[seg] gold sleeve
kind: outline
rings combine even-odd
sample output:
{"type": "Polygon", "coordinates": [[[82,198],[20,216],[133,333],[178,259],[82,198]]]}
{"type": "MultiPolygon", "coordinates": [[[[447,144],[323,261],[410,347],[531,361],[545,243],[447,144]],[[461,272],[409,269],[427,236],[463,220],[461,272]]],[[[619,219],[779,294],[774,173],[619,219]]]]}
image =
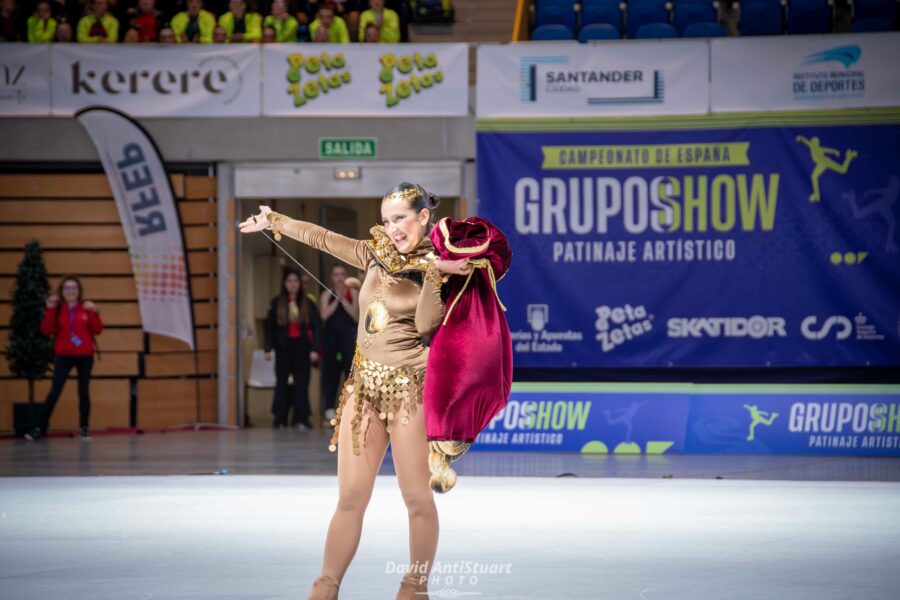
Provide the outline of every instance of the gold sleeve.
{"type": "Polygon", "coordinates": [[[315,224],[299,220],[292,219],[276,212],[271,212],[268,217],[271,224],[271,228],[276,234],[277,238],[281,233],[321,251],[329,253],[344,262],[363,270],[367,268],[372,253],[365,241],[353,239],[334,232],[315,224]]]}
{"type": "Polygon", "coordinates": [[[444,276],[436,267],[433,260],[424,274],[422,287],[417,305],[415,320],[417,331],[421,337],[431,337],[439,327],[444,314],[444,304],[441,297],[441,288],[444,276]]]}

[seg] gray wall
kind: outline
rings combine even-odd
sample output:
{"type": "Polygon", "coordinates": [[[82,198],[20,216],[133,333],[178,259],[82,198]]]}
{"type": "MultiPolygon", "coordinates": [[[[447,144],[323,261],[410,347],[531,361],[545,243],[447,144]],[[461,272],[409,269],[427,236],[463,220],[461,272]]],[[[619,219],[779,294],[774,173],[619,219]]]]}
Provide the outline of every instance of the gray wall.
{"type": "MultiPolygon", "coordinates": [[[[181,119],[143,119],[139,121],[149,132],[159,147],[164,159],[169,162],[268,161],[318,160],[318,137],[378,137],[378,160],[473,160],[475,151],[474,117],[464,118],[342,119],[260,118],[181,119]]],[[[97,153],[85,131],[74,118],[1,118],[0,123],[0,161],[98,161],[97,153]]]]}

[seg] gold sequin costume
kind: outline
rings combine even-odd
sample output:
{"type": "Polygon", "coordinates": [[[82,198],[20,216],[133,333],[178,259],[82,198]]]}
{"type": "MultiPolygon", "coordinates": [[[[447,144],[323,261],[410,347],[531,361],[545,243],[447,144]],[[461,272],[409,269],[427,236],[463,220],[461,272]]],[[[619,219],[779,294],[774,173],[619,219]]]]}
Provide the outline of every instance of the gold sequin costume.
{"type": "Polygon", "coordinates": [[[361,431],[365,410],[382,421],[389,433],[397,420],[404,426],[421,405],[428,350],[421,339],[432,336],[441,323],[444,307],[440,292],[443,277],[436,268],[432,242],[426,236],[414,250],[406,254],[399,253],[381,225],[369,229],[374,239],[363,241],[346,237],[314,224],[289,218],[277,213],[270,213],[269,220],[276,235],[284,234],[367,272],[359,294],[360,315],[356,352],[350,374],[342,390],[332,423],[334,430],[329,449],[335,452],[341,418],[347,400],[352,394],[356,410],[351,426],[354,453],[359,455],[360,439],[364,447],[367,431],[361,431]]]}

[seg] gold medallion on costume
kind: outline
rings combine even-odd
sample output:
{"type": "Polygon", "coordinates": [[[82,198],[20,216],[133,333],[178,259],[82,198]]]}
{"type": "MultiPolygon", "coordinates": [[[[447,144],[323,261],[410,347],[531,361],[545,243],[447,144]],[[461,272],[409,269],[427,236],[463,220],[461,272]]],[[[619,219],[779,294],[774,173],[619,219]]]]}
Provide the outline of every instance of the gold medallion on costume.
{"type": "Polygon", "coordinates": [[[374,300],[368,304],[366,312],[364,325],[366,330],[369,334],[376,334],[385,330],[388,324],[390,316],[386,306],[381,300],[374,300]]]}

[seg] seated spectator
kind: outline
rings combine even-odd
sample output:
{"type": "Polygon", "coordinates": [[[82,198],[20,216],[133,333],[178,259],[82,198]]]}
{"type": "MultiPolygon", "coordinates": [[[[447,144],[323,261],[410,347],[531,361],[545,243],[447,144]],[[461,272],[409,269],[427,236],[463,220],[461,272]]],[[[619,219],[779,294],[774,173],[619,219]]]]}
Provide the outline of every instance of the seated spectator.
{"type": "Polygon", "coordinates": [[[346,24],[342,18],[336,15],[334,7],[327,3],[320,8],[316,20],[311,23],[310,28],[310,35],[311,41],[321,43],[333,43],[346,44],[350,43],[349,34],[346,24]]]}
{"type": "Polygon", "coordinates": [[[228,37],[225,28],[220,25],[216,25],[213,32],[213,44],[224,44],[228,42],[228,37]]]}
{"type": "Polygon", "coordinates": [[[262,43],[275,43],[277,40],[277,34],[274,28],[270,26],[264,26],[262,32],[262,43]]]}
{"type": "Polygon", "coordinates": [[[72,28],[68,21],[63,18],[58,24],[56,29],[56,33],[54,41],[60,43],[69,43],[73,41],[73,35],[72,28]]]}
{"type": "Polygon", "coordinates": [[[88,0],[84,16],[78,21],[76,38],[79,43],[118,43],[119,22],[109,11],[108,0],[88,0]]]}
{"type": "Polygon", "coordinates": [[[273,0],[271,9],[272,14],[266,17],[263,24],[267,27],[271,27],[275,32],[275,41],[283,43],[286,42],[295,42],[297,39],[297,33],[298,23],[297,19],[289,14],[286,0],[273,0]]]}
{"type": "Polygon", "coordinates": [[[381,33],[379,27],[375,24],[370,22],[366,25],[363,37],[362,42],[367,43],[380,43],[381,39],[380,40],[381,33]]]}
{"type": "Polygon", "coordinates": [[[0,41],[22,41],[23,39],[20,15],[16,9],[16,4],[15,0],[0,0],[0,41]]]}
{"type": "Polygon", "coordinates": [[[423,1],[413,1],[412,6],[413,20],[417,22],[452,23],[454,20],[454,10],[452,0],[428,0],[427,2],[423,1]]]}
{"type": "Polygon", "coordinates": [[[156,9],[156,0],[138,0],[136,7],[128,9],[127,13],[130,27],[138,31],[139,42],[157,42],[159,37],[158,32],[162,23],[162,13],[156,9]]]}
{"type": "Polygon", "coordinates": [[[186,5],[187,10],[180,12],[173,17],[170,24],[177,43],[198,43],[211,44],[213,40],[213,31],[216,26],[216,17],[211,13],[203,9],[203,0],[187,0],[186,5]]]}
{"type": "Polygon", "coordinates": [[[332,3],[335,9],[336,16],[344,20],[349,32],[353,34],[353,41],[357,41],[356,37],[359,26],[360,13],[359,6],[362,3],[358,0],[326,0],[325,4],[332,3]]]}
{"type": "Polygon", "coordinates": [[[175,44],[176,40],[174,32],[170,27],[166,26],[160,29],[159,36],[159,43],[164,44],[175,44]]]}
{"type": "Polygon", "coordinates": [[[401,38],[400,29],[400,22],[398,14],[394,11],[384,7],[385,0],[369,0],[370,9],[363,12],[359,21],[359,35],[361,40],[369,41],[366,29],[369,24],[375,24],[380,32],[379,40],[383,43],[399,43],[401,38]]]}
{"type": "Polygon", "coordinates": [[[31,43],[48,43],[54,40],[58,23],[52,16],[50,4],[49,0],[38,0],[34,14],[27,20],[27,41],[31,43]]]}
{"type": "Polygon", "coordinates": [[[298,21],[301,25],[307,25],[316,18],[316,15],[321,5],[325,3],[326,0],[298,0],[298,6],[296,14],[298,21]]]}
{"type": "Polygon", "coordinates": [[[129,27],[125,32],[122,42],[127,44],[131,44],[140,43],[140,34],[138,30],[133,27],[129,27]]]}
{"type": "Polygon", "coordinates": [[[227,40],[235,43],[244,42],[259,42],[262,37],[262,16],[255,12],[247,12],[247,4],[245,0],[229,0],[229,11],[219,17],[218,24],[225,29],[227,40]]]}

